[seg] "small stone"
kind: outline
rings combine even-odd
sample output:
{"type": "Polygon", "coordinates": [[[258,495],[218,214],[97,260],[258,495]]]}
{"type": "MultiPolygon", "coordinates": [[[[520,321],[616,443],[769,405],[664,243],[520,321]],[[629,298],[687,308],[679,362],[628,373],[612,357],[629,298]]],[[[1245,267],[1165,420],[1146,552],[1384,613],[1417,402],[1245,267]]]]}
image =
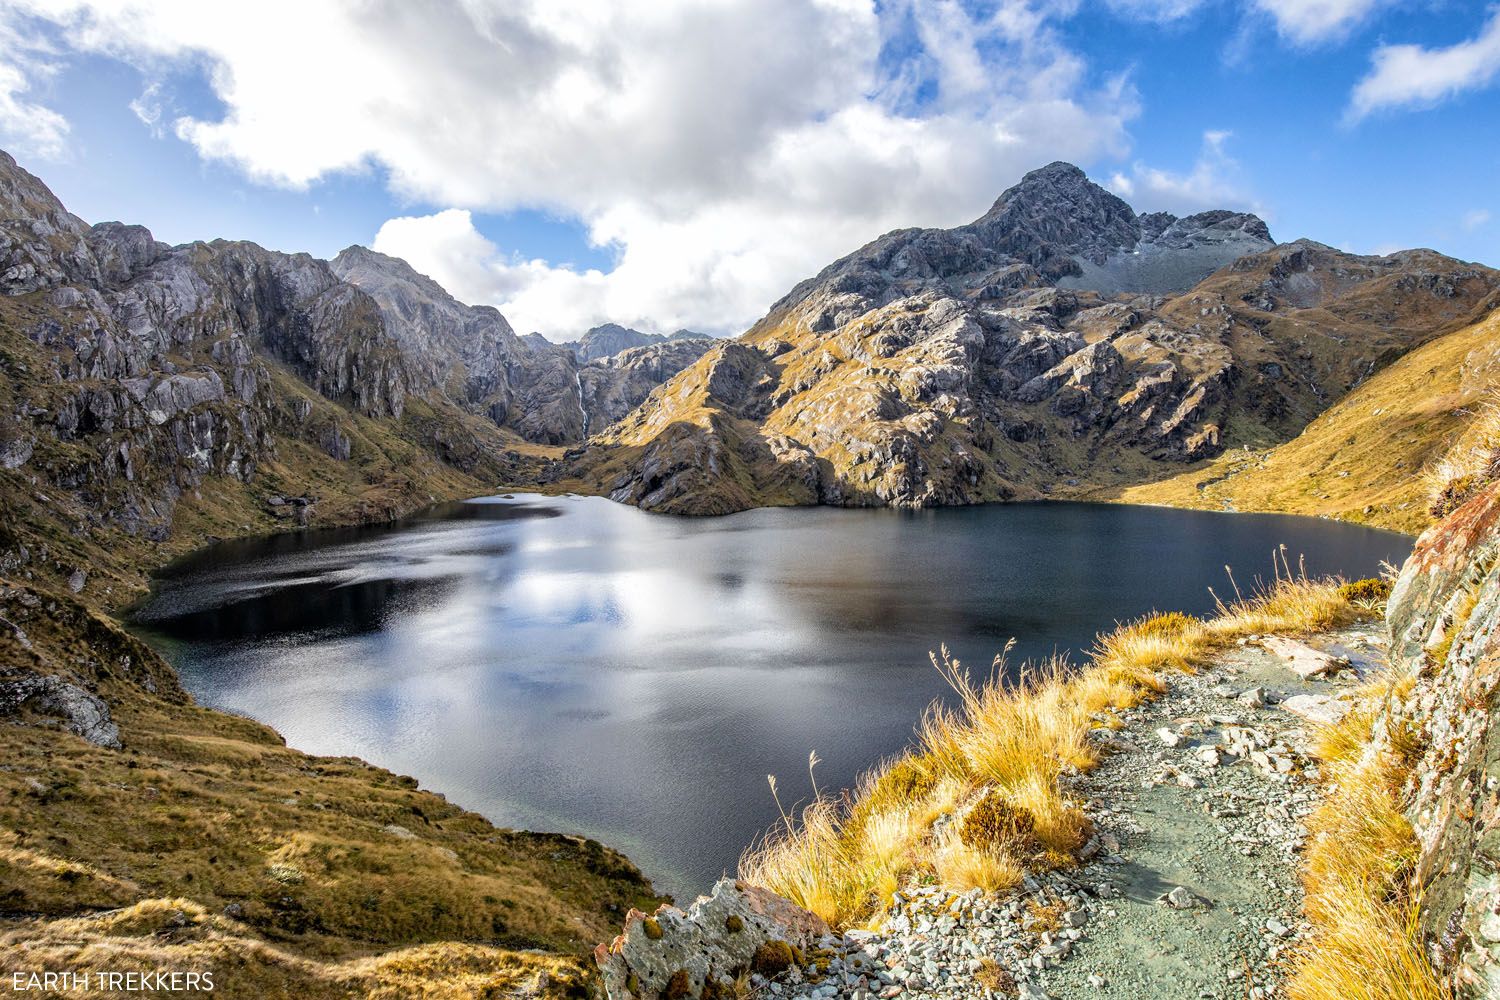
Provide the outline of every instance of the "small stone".
{"type": "Polygon", "coordinates": [[[1182,886],[1176,886],[1161,898],[1171,907],[1177,909],[1191,909],[1199,906],[1199,899],[1189,890],[1182,886]]]}
{"type": "Polygon", "coordinates": [[[1237,697],[1237,701],[1250,707],[1260,707],[1264,706],[1266,702],[1264,689],[1256,687],[1241,692],[1237,697]]]}
{"type": "Polygon", "coordinates": [[[1155,733],[1159,740],[1166,746],[1170,748],[1178,747],[1183,741],[1182,735],[1167,727],[1161,727],[1156,730],[1155,733]]]}

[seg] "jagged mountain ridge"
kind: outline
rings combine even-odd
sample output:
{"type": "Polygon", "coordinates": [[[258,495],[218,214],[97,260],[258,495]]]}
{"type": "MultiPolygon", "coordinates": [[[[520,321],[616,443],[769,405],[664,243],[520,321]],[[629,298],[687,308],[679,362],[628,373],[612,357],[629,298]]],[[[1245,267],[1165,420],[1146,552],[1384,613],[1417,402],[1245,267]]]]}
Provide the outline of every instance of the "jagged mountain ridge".
{"type": "Polygon", "coordinates": [[[579,340],[564,342],[558,346],[572,350],[579,362],[585,364],[604,359],[631,349],[684,341],[701,341],[703,352],[711,346],[714,338],[682,328],[670,334],[650,334],[613,323],[606,323],[589,329],[579,340]]]}
{"type": "Polygon", "coordinates": [[[684,368],[712,345],[708,339],[654,336],[618,327],[619,338],[605,328],[596,328],[579,345],[553,343],[539,336],[518,337],[497,308],[462,304],[434,281],[401,260],[356,245],[344,250],[329,264],[336,275],[370,295],[409,354],[426,362],[425,383],[433,390],[445,391],[457,404],[512,429],[529,441],[555,445],[582,441],[590,428],[603,428],[638,405],[654,386],[684,368]],[[627,360],[619,357],[630,351],[644,351],[627,360]]]}
{"type": "Polygon", "coordinates": [[[1306,240],[1278,246],[1254,215],[1217,211],[1179,219],[1163,214],[1141,215],[1068,164],[1053,164],[1027,175],[976,222],[953,230],[905,229],[882,236],[797,285],[739,340],[715,348],[553,473],[563,482],[653,509],[704,514],[783,503],[924,506],[1068,494],[1157,479],[1243,443],[1264,446],[1288,439],[1349,389],[1410,349],[1477,318],[1500,273],[1426,251],[1363,258],[1306,240]],[[1143,284],[1147,290],[1118,291],[1122,282],[1143,284]]]}
{"type": "Polygon", "coordinates": [[[168,247],[143,227],[107,222],[91,226],[69,213],[44,183],[0,152],[0,382],[0,490],[17,518],[0,536],[0,572],[37,573],[113,590],[110,604],[142,585],[141,570],[167,554],[149,549],[167,541],[171,552],[214,535],[275,528],[284,517],[315,521],[383,519],[443,497],[476,494],[501,484],[535,480],[549,446],[582,440],[586,426],[605,426],[698,356],[682,341],[643,349],[645,354],[580,365],[569,348],[518,338],[497,309],[464,305],[402,261],[353,246],[331,262],[224,240],[168,247]],[[176,531],[183,500],[190,500],[191,532],[176,531]]]}

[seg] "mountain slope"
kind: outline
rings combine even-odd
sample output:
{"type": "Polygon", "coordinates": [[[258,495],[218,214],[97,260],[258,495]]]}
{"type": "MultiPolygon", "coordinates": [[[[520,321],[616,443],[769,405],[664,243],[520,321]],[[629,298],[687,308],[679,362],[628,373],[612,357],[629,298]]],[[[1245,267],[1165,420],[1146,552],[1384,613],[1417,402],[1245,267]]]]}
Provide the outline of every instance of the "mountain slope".
{"type": "Polygon", "coordinates": [[[701,514],[778,503],[921,506],[1081,493],[1159,480],[1235,446],[1265,447],[1289,439],[1346,392],[1410,349],[1480,318],[1500,273],[1424,251],[1365,258],[1306,241],[1277,246],[1255,216],[1213,211],[1184,219],[1136,213],[1070,165],[1054,164],[1028,175],[976,223],[953,230],[904,230],[885,235],[798,285],[737,342],[715,347],[553,473],[561,483],[653,509],[701,514]],[[1140,282],[1149,292],[1117,292],[1121,282],[1140,282]]]}
{"type": "Polygon", "coordinates": [[[1492,312],[1486,319],[1439,338],[1408,353],[1339,400],[1290,441],[1266,450],[1230,450],[1208,465],[1159,482],[1126,488],[1111,495],[1126,502],[1223,509],[1272,511],[1334,517],[1415,533],[1433,523],[1424,473],[1471,420],[1493,404],[1500,381],[1500,313],[1492,312]]]}

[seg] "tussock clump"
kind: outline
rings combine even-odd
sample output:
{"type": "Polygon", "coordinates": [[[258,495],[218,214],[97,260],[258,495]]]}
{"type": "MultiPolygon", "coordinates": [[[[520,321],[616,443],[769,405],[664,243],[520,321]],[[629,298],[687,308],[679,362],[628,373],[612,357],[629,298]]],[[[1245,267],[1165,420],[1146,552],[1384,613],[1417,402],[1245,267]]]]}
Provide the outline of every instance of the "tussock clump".
{"type": "Polygon", "coordinates": [[[772,940],[761,944],[754,953],[751,960],[751,970],[767,977],[778,975],[795,965],[804,964],[799,950],[784,940],[772,940]]]}
{"type": "Polygon", "coordinates": [[[945,648],[931,659],[954,692],[953,705],[934,704],[920,722],[917,744],[903,756],[864,776],[852,796],[819,796],[797,816],[789,814],[741,859],[741,877],[790,899],[837,927],[867,922],[881,913],[893,892],[907,884],[935,880],[953,889],[1005,889],[1018,885],[1026,870],[1070,865],[1093,832],[1089,819],[1063,790],[1063,775],[1092,768],[1098,762],[1088,732],[1164,690],[1171,672],[1191,670],[1238,637],[1265,632],[1307,633],[1352,620],[1356,611],[1339,592],[1342,580],[1315,581],[1292,569],[1283,556],[1275,582],[1258,594],[1220,605],[1219,614],[1207,622],[1172,611],[1125,624],[1098,640],[1090,663],[1081,667],[1059,658],[1007,671],[1004,654],[996,658],[987,680],[977,682],[945,648]]]}
{"type": "Polygon", "coordinates": [[[930,795],[938,783],[937,777],[921,757],[909,755],[895,760],[888,768],[881,772],[876,780],[877,787],[871,789],[871,797],[895,801],[909,801],[930,795]]]}
{"type": "Polygon", "coordinates": [[[1133,631],[1136,634],[1143,636],[1167,638],[1177,637],[1201,624],[1198,618],[1176,611],[1152,614],[1139,621],[1133,631]]]}
{"type": "Polygon", "coordinates": [[[1391,593],[1392,585],[1389,581],[1377,578],[1368,578],[1343,584],[1339,589],[1339,596],[1352,604],[1374,604],[1385,601],[1391,593]]]}
{"type": "Polygon", "coordinates": [[[690,977],[686,969],[678,969],[671,976],[663,992],[664,1000],[686,1000],[692,993],[690,977]]]}
{"type": "Polygon", "coordinates": [[[959,839],[967,846],[974,848],[1007,850],[1023,855],[1033,853],[1037,846],[1035,818],[1025,809],[1017,808],[993,792],[986,792],[970,809],[959,825],[959,839]]]}
{"type": "Polygon", "coordinates": [[[974,981],[985,990],[1002,995],[1010,995],[1016,993],[1016,986],[1014,978],[1008,970],[993,958],[982,958],[979,967],[974,974],[974,981]]]}
{"type": "Polygon", "coordinates": [[[1297,958],[1287,994],[1294,1000],[1450,1000],[1451,993],[1426,958],[1417,930],[1419,901],[1410,891],[1409,875],[1418,847],[1412,827],[1403,814],[1400,795],[1411,766],[1398,755],[1376,747],[1381,703],[1409,688],[1410,678],[1391,684],[1373,684],[1361,691],[1361,704],[1340,723],[1319,733],[1315,745],[1331,793],[1307,821],[1311,840],[1303,864],[1304,910],[1314,929],[1311,939],[1297,958]]]}
{"type": "Polygon", "coordinates": [[[1455,511],[1486,486],[1500,478],[1500,406],[1491,400],[1484,403],[1443,457],[1423,473],[1430,505],[1430,513],[1434,519],[1441,519],[1455,511]]]}

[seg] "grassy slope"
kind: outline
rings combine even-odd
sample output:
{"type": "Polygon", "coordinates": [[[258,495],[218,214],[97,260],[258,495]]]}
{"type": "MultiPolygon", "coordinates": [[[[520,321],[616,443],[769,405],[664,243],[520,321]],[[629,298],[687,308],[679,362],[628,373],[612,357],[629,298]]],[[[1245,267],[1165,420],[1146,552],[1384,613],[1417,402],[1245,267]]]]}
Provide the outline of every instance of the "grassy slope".
{"type": "Polygon", "coordinates": [[[1273,511],[1334,517],[1414,533],[1431,524],[1423,473],[1448,447],[1500,381],[1500,313],[1417,348],[1365,382],[1318,417],[1291,441],[1262,451],[1230,451],[1209,464],[1171,478],[1106,494],[1120,501],[1218,509],[1273,511]]]}

